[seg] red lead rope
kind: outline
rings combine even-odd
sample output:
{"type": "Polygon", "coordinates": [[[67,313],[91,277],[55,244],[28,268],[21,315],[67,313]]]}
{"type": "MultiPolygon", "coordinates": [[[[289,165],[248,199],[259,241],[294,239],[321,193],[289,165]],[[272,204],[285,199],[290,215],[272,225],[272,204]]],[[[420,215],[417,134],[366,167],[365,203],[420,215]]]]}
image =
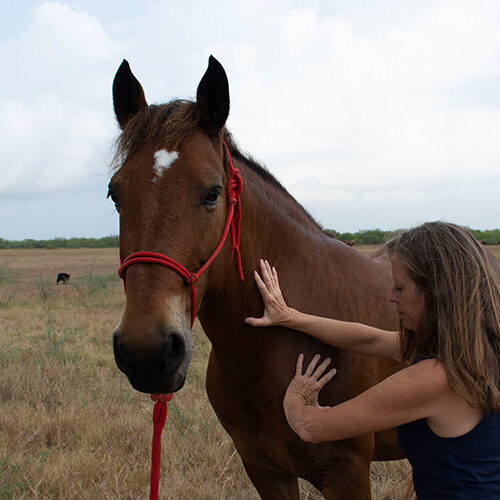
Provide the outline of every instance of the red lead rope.
{"type": "MultiPolygon", "coordinates": [[[[242,188],[242,180],[238,170],[234,167],[228,147],[224,141],[224,146],[229,165],[229,178],[227,184],[227,197],[229,208],[225,225],[221,239],[215,250],[205,263],[197,272],[191,273],[183,266],[174,260],[160,253],[144,251],[132,253],[125,258],[121,263],[118,273],[123,280],[126,292],[125,270],[131,265],[138,263],[151,263],[165,266],[175,271],[182,276],[186,285],[190,287],[192,307],[191,312],[191,328],[196,316],[196,297],[195,284],[201,275],[209,266],[220,252],[230,230],[231,233],[232,245],[232,258],[236,257],[238,274],[241,280],[244,280],[239,246],[240,242],[241,210],[240,195],[242,188]]],[[[153,417],[154,428],[153,432],[151,477],[150,484],[150,500],[158,500],[160,462],[161,458],[161,435],[167,415],[167,402],[172,399],[172,394],[151,394],[151,398],[155,403],[153,417]]]]}
{"type": "Polygon", "coordinates": [[[151,400],[155,401],[153,416],[153,421],[154,425],[152,445],[152,457],[150,483],[150,500],[158,500],[159,479],[161,456],[161,434],[166,420],[167,412],[167,403],[172,399],[173,395],[171,394],[150,394],[151,400]]]}

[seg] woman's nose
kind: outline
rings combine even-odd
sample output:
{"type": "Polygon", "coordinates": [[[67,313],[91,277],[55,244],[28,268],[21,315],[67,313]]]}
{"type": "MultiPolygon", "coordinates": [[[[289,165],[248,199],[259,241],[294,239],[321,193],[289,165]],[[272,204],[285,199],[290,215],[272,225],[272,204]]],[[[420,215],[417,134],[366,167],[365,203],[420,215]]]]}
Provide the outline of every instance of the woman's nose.
{"type": "Polygon", "coordinates": [[[397,304],[399,301],[399,299],[397,295],[394,290],[393,288],[390,293],[388,298],[389,302],[393,304],[397,304]]]}

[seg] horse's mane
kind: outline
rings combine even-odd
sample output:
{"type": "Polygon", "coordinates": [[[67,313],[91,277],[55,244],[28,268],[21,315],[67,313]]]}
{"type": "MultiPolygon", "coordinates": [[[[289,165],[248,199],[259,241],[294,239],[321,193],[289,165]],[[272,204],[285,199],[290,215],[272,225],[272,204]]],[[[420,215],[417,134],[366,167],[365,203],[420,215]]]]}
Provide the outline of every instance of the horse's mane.
{"type": "MultiPolygon", "coordinates": [[[[122,132],[116,141],[116,149],[111,168],[116,171],[130,156],[134,154],[143,142],[149,138],[155,141],[159,148],[165,148],[170,151],[176,150],[180,142],[194,132],[199,126],[199,113],[197,103],[189,100],[175,99],[165,104],[159,105],[150,105],[142,109],[132,118],[127,123],[122,132]]],[[[230,132],[225,128],[223,133],[225,141],[233,158],[242,162],[268,183],[286,195],[298,206],[311,222],[322,230],[321,226],[290,194],[274,176],[264,167],[247,154],[242,153],[230,132]]]]}

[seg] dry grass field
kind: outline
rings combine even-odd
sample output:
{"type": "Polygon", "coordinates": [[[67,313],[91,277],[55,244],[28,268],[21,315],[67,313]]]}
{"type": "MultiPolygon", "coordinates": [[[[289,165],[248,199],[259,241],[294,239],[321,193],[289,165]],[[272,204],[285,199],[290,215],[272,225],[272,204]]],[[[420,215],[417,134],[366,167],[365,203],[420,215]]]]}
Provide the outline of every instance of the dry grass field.
{"type": "MultiPolygon", "coordinates": [[[[114,364],[110,334],[120,317],[124,302],[122,284],[116,274],[119,252],[115,249],[75,250],[0,250],[0,499],[135,499],[148,498],[153,406],[148,397],[133,390],[114,364]],[[57,272],[71,273],[70,284],[55,286],[57,272]]],[[[171,402],[164,432],[160,496],[164,499],[258,499],[257,495],[245,474],[230,440],[217,421],[204,392],[205,367],[210,346],[197,322],[194,330],[195,352],[187,383],[171,402]]],[[[394,466],[380,465],[373,470],[373,498],[408,498],[407,493],[396,493],[390,485],[409,472],[406,463],[401,461],[394,466]]],[[[303,499],[322,498],[307,483],[301,482],[303,499]]],[[[374,248],[357,249],[370,253],[374,248]]]]}

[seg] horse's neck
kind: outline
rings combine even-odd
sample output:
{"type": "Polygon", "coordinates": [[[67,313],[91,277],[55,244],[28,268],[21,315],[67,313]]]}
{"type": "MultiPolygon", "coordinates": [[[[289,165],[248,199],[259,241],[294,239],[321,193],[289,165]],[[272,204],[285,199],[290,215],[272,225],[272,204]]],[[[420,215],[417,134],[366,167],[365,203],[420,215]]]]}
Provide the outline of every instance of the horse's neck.
{"type": "MultiPolygon", "coordinates": [[[[244,317],[262,314],[262,302],[255,285],[253,273],[259,268],[259,259],[266,259],[278,269],[285,296],[293,300],[294,307],[307,307],[310,300],[314,306],[312,310],[319,314],[327,314],[325,296],[335,297],[339,285],[333,277],[335,261],[341,261],[348,275],[355,266],[351,264],[351,259],[355,260],[357,252],[341,244],[336,244],[323,234],[322,230],[295,200],[283,189],[245,165],[237,164],[243,176],[241,251],[245,282],[241,283],[238,279],[234,261],[230,266],[227,259],[217,260],[218,271],[224,276],[224,284],[211,291],[200,313],[200,320],[215,347],[218,342],[218,335],[223,329],[242,330],[244,317]]],[[[343,304],[349,300],[348,291],[343,294],[343,304]]]]}
{"type": "Polygon", "coordinates": [[[300,258],[301,250],[311,245],[322,245],[321,241],[323,237],[322,230],[297,202],[282,188],[264,178],[247,166],[243,166],[243,172],[245,181],[242,212],[244,220],[244,229],[242,233],[242,240],[246,258],[245,261],[250,268],[258,263],[258,259],[265,258],[276,264],[280,261],[292,261],[300,258]]]}

